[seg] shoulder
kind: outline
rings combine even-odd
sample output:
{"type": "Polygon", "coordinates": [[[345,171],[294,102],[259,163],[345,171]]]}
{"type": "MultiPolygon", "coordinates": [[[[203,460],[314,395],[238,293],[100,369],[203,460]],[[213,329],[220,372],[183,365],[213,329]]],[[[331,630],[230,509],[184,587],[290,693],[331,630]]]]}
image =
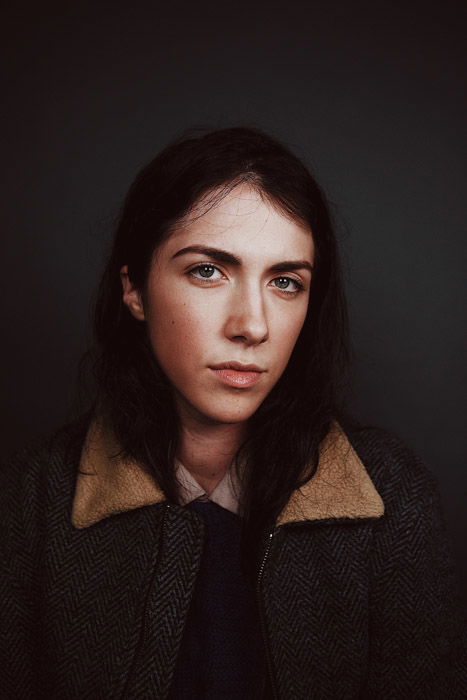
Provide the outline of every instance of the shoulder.
{"type": "Polygon", "coordinates": [[[91,417],[87,414],[59,428],[53,433],[37,437],[2,461],[0,468],[0,473],[5,478],[10,478],[17,472],[30,473],[41,470],[45,465],[52,465],[65,459],[77,448],[82,446],[91,417]]]}
{"type": "Polygon", "coordinates": [[[374,527],[374,553],[373,566],[377,575],[395,582],[395,570],[399,566],[400,585],[404,587],[409,584],[419,588],[431,581],[432,590],[426,592],[427,598],[436,594],[438,601],[442,596],[447,600],[458,596],[459,587],[457,570],[453,560],[451,539],[448,530],[437,480],[424,463],[403,440],[379,428],[372,427],[349,431],[348,436],[354,448],[364,465],[384,503],[385,513],[374,527]]]}
{"type": "Polygon", "coordinates": [[[25,517],[48,501],[54,492],[65,493],[74,482],[76,469],[90,418],[86,415],[60,428],[50,435],[40,436],[7,458],[0,465],[0,507],[3,515],[21,514],[25,517]]]}
{"type": "Polygon", "coordinates": [[[384,501],[386,512],[390,511],[399,506],[417,508],[439,499],[438,483],[436,478],[423,461],[406,443],[397,436],[381,428],[364,426],[360,427],[345,428],[345,432],[353,448],[362,462],[374,485],[384,501]]]}

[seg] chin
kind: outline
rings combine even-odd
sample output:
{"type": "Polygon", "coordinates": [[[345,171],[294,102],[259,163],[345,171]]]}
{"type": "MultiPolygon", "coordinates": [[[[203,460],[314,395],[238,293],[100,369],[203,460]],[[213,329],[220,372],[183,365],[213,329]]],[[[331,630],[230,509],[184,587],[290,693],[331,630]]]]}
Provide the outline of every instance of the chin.
{"type": "Polygon", "coordinates": [[[199,413],[204,417],[205,420],[215,423],[234,424],[239,423],[243,423],[249,419],[254,413],[257,407],[253,410],[242,410],[228,409],[203,411],[199,413]]]}
{"type": "Polygon", "coordinates": [[[205,411],[220,422],[231,423],[235,423],[244,422],[251,418],[257,410],[265,398],[263,395],[255,397],[245,393],[236,397],[231,396],[218,401],[213,402],[210,406],[205,407],[209,410],[205,411]]]}
{"type": "Polygon", "coordinates": [[[234,399],[228,400],[225,399],[219,402],[205,402],[197,404],[185,401],[183,403],[182,415],[185,410],[189,416],[205,423],[230,424],[244,423],[255,413],[262,401],[239,401],[234,399]]]}

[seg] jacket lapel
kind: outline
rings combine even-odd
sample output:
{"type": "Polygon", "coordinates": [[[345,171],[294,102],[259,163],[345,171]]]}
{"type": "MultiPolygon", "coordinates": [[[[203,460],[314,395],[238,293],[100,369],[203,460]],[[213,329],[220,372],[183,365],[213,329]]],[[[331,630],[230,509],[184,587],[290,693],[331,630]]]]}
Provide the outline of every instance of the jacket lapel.
{"type": "MultiPolygon", "coordinates": [[[[97,420],[90,425],[82,451],[72,510],[72,524],[77,528],[84,528],[112,515],[144,506],[163,502],[166,498],[149,471],[137,462],[123,459],[119,454],[121,449],[111,431],[97,420]]],[[[378,518],[384,514],[384,504],[364,466],[343,431],[338,424],[334,424],[320,447],[320,454],[317,472],[304,486],[294,491],[277,521],[277,525],[313,520],[321,520],[331,518],[378,518]]]]}
{"type": "Polygon", "coordinates": [[[334,424],[321,445],[317,472],[304,486],[294,491],[277,521],[277,525],[308,520],[321,520],[331,518],[378,518],[384,514],[384,504],[363,464],[343,431],[338,424],[334,424]]]}

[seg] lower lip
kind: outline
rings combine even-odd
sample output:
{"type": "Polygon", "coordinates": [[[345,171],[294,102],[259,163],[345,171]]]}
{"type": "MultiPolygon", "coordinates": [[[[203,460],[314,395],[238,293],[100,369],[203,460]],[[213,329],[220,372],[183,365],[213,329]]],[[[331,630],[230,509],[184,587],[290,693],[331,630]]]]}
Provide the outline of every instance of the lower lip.
{"type": "Polygon", "coordinates": [[[248,387],[257,383],[261,377],[262,372],[250,371],[240,371],[229,369],[211,369],[223,383],[229,386],[238,387],[248,387]]]}

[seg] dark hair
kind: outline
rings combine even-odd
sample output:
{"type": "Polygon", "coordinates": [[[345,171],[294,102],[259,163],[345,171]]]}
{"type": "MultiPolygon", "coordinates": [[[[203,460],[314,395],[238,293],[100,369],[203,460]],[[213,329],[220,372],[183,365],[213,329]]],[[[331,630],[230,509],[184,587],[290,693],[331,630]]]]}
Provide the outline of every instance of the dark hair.
{"type": "Polygon", "coordinates": [[[310,478],[316,470],[319,444],[341,412],[340,391],[346,372],[348,356],[347,316],[335,236],[325,196],[303,163],[285,146],[257,128],[236,127],[223,129],[189,131],[172,143],[143,168],[130,188],[121,213],[110,258],[101,281],[96,301],[94,327],[97,354],[95,368],[97,395],[95,410],[109,421],[125,455],[142,462],[153,472],[168,501],[176,502],[176,485],[173,467],[179,430],[179,423],[169,381],[159,366],[149,344],[144,322],[135,320],[123,303],[119,270],[126,264],[131,282],[143,291],[154,251],[169,234],[177,221],[189,212],[202,196],[217,191],[216,201],[240,183],[247,182],[288,216],[305,223],[311,229],[315,246],[314,271],[306,320],[284,374],[249,421],[248,436],[237,454],[236,465],[242,464],[243,493],[241,503],[243,517],[245,562],[251,561],[260,532],[280,513],[292,491],[310,478]]]}

